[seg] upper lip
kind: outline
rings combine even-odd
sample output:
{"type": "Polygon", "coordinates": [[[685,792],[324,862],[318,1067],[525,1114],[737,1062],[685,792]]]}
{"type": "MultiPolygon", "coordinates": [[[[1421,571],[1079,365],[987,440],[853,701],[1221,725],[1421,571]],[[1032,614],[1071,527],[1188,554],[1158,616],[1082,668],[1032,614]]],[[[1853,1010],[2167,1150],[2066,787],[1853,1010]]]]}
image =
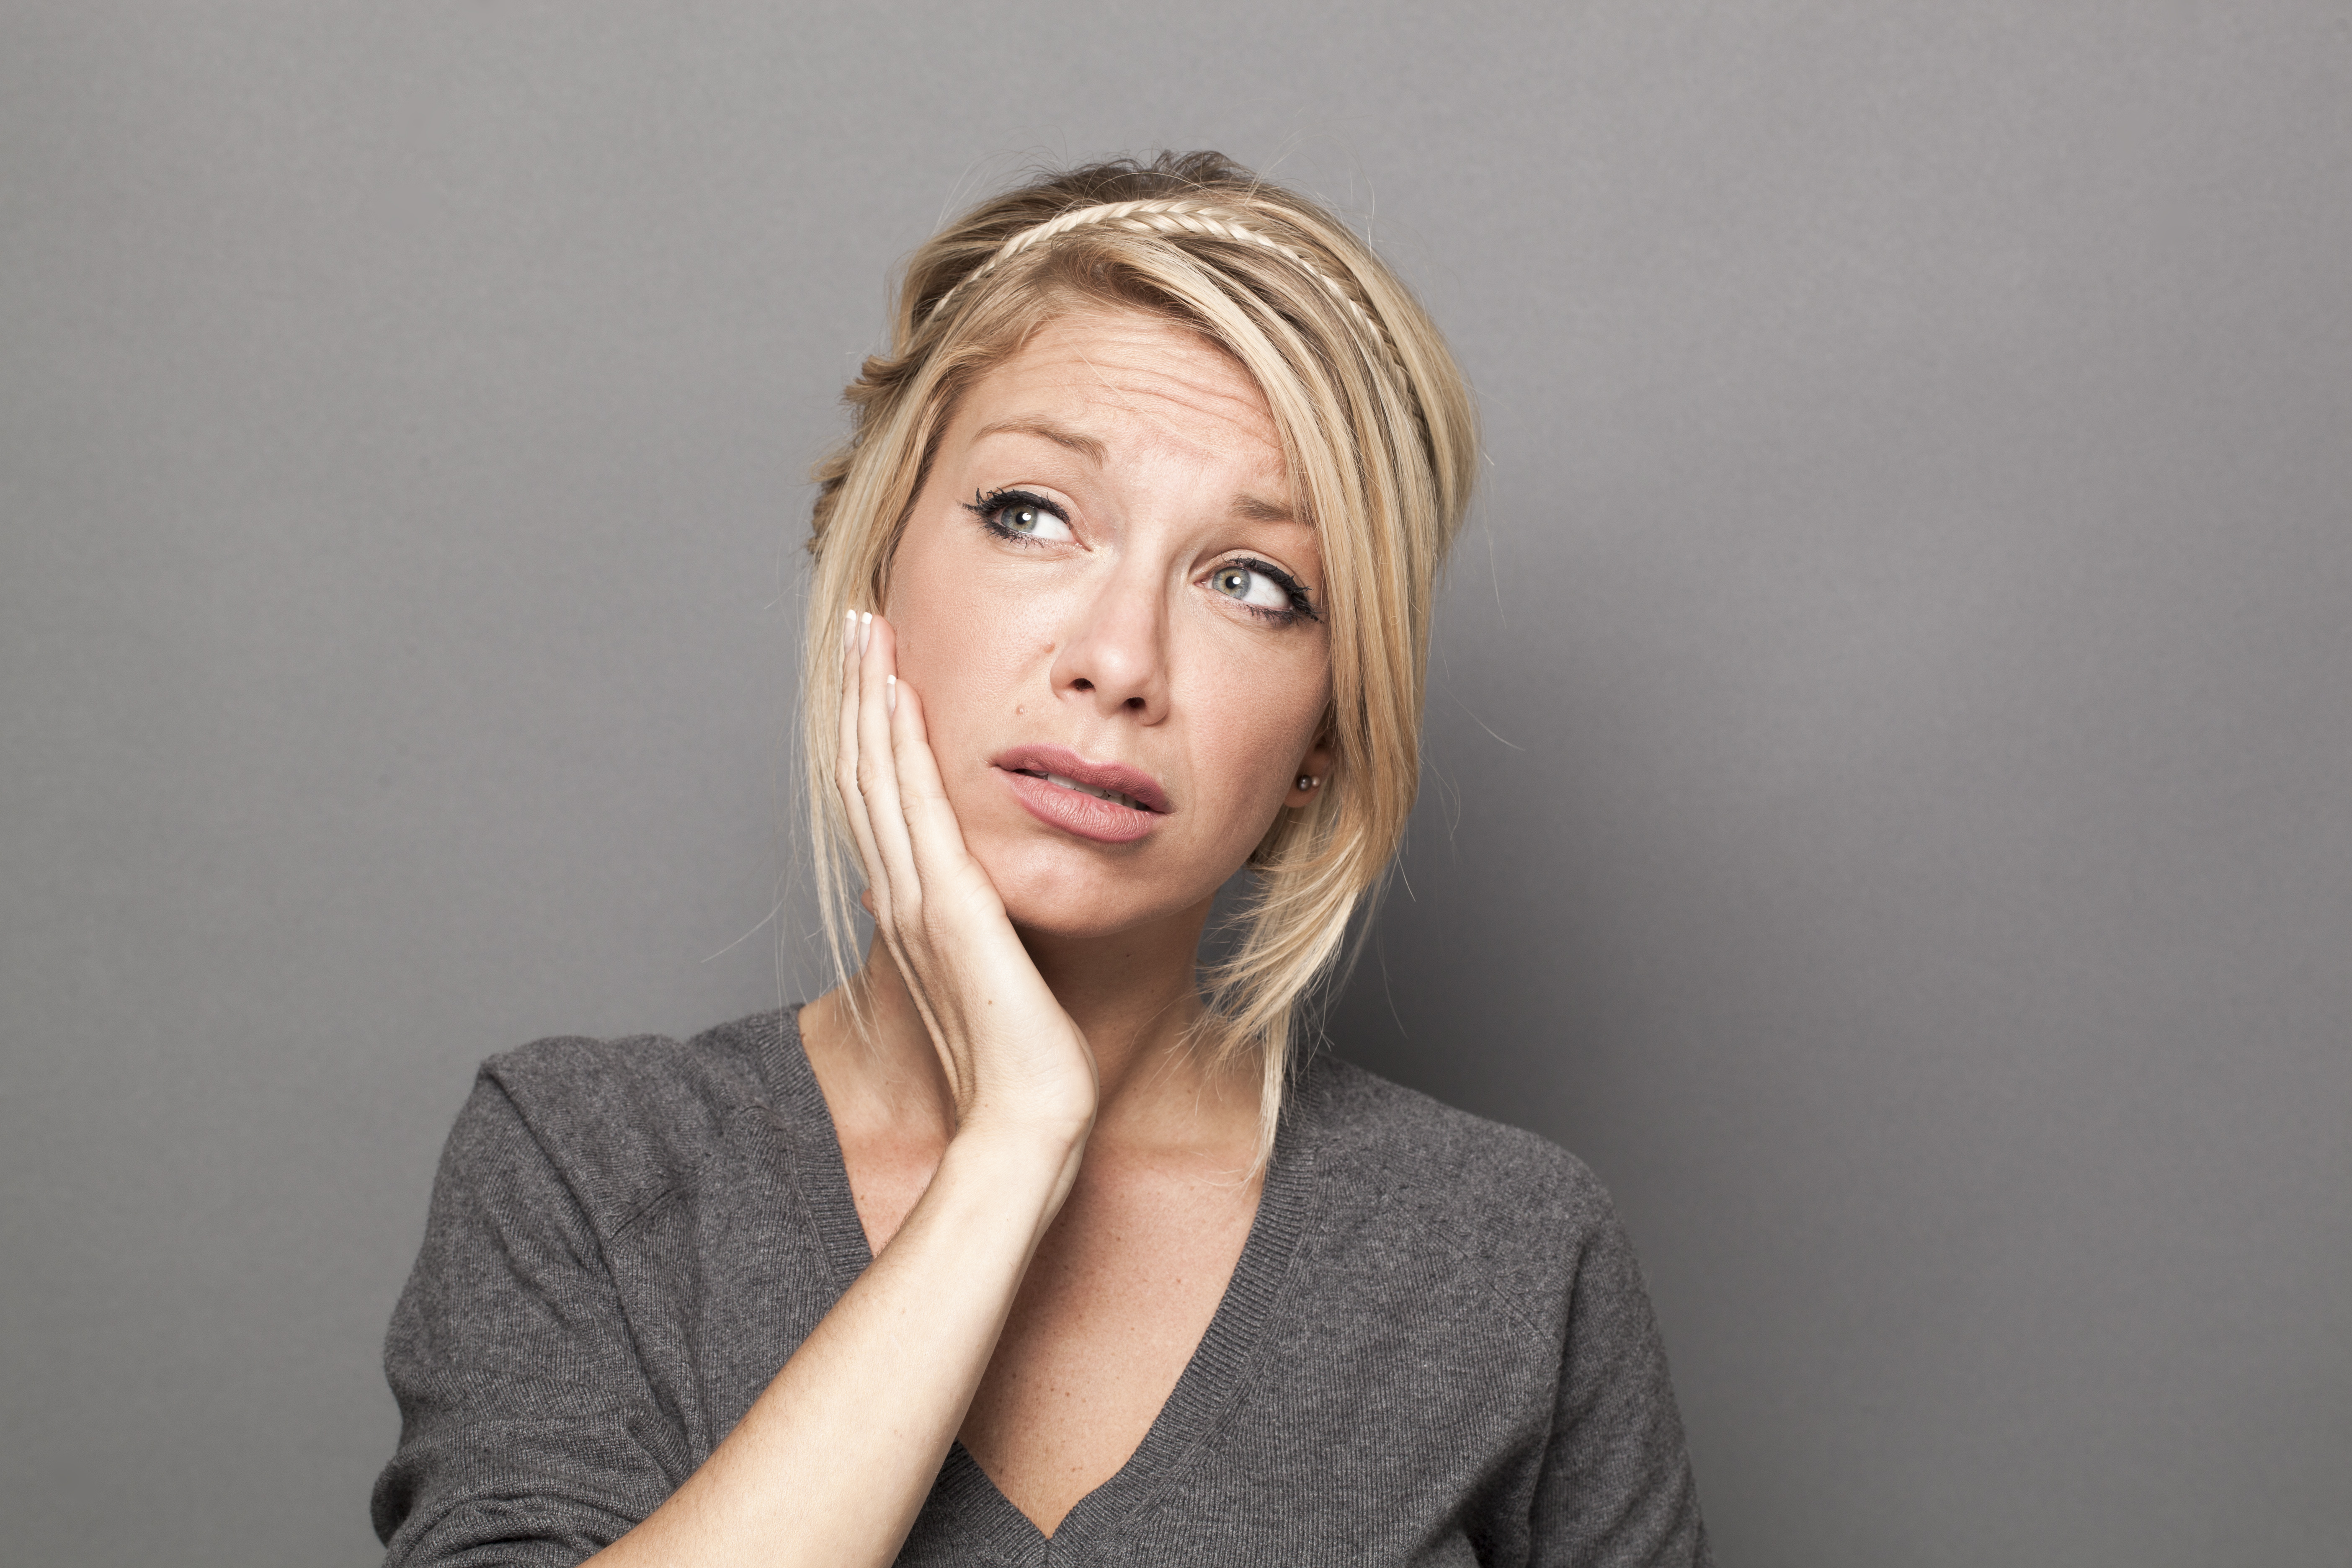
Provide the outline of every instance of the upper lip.
{"type": "Polygon", "coordinates": [[[1167,795],[1156,779],[1144,771],[1117,762],[1092,762],[1063,747],[1042,744],[1029,744],[1011,748],[991,760],[993,766],[1006,771],[1057,775],[1097,789],[1127,795],[1146,811],[1166,815],[1171,809],[1167,795]]]}

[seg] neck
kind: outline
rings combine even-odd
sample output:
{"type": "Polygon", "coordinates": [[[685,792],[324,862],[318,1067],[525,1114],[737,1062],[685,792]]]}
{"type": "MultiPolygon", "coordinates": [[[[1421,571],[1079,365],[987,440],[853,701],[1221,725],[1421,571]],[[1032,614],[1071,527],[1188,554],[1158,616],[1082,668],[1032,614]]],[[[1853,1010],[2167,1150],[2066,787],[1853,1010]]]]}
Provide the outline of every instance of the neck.
{"type": "Polygon", "coordinates": [[[1197,944],[1208,911],[1205,904],[1150,926],[1099,938],[1069,938],[1024,930],[1018,934],[1050,990],[1085,1036],[1095,1057],[1105,1106],[1139,1086],[1141,1079],[1165,1073],[1183,1057],[1182,1039],[1202,1011],[1196,978],[1197,944]]]}
{"type": "MultiPolygon", "coordinates": [[[[1068,937],[1021,928],[1018,934],[1046,984],[1085,1037],[1096,1060],[1099,1090],[1094,1142],[1188,1136],[1204,1110],[1229,1111],[1255,1121],[1255,1075],[1221,1067],[1187,1047],[1187,1033],[1203,1012],[1196,979],[1197,945],[1211,906],[1202,904],[1135,929],[1104,937],[1068,937]]],[[[856,981],[865,1028],[856,1027],[842,991],[828,993],[803,1015],[803,1033],[832,1099],[837,1086],[858,1102],[857,1110],[836,1101],[835,1114],[885,1121],[908,1129],[926,1124],[941,1142],[953,1131],[952,1102],[946,1075],[898,968],[877,934],[856,981]],[[842,1049],[862,1034],[862,1049],[842,1049]]]]}

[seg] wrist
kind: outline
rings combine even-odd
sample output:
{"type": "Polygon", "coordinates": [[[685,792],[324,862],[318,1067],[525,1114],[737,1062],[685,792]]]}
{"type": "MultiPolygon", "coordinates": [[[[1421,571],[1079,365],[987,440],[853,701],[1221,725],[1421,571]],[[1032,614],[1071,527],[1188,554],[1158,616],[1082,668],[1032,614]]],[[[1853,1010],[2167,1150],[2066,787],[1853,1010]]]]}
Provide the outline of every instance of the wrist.
{"type": "Polygon", "coordinates": [[[1091,1129],[1091,1118],[1009,1118],[975,1111],[965,1116],[950,1140],[947,1155],[962,1164],[986,1169],[1000,1176],[1017,1179],[1023,1172],[1057,1173],[1082,1152],[1091,1129]]]}
{"type": "Polygon", "coordinates": [[[1075,1181],[1090,1124],[1067,1127],[968,1119],[950,1140],[932,1184],[973,1194],[982,1205],[1002,1215],[1031,1210],[1036,1215],[1039,1234],[1056,1214],[1075,1181]]]}
{"type": "Polygon", "coordinates": [[[1082,1149],[1089,1137],[1097,1108],[1095,1089],[1090,1079],[1076,1084],[1018,1078],[989,1083],[960,1108],[954,1139],[970,1139],[975,1147],[1002,1152],[1007,1157],[1065,1158],[1082,1149]]]}

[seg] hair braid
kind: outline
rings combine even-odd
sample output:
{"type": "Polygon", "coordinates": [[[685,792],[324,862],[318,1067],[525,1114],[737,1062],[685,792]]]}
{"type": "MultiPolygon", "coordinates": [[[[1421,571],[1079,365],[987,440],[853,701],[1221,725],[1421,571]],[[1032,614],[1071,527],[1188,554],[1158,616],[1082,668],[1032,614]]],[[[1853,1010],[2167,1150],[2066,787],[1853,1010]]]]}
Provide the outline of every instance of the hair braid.
{"type": "Polygon", "coordinates": [[[1251,226],[1233,209],[1197,197],[1173,197],[1124,201],[1075,208],[1011,236],[994,254],[940,296],[925,317],[926,322],[938,320],[950,303],[970,285],[1025,251],[1082,227],[1108,227],[1155,237],[1189,234],[1259,246],[1281,255],[1321,285],[1352,319],[1394,372],[1405,374],[1402,360],[1389,332],[1353,289],[1304,252],[1251,226]]]}

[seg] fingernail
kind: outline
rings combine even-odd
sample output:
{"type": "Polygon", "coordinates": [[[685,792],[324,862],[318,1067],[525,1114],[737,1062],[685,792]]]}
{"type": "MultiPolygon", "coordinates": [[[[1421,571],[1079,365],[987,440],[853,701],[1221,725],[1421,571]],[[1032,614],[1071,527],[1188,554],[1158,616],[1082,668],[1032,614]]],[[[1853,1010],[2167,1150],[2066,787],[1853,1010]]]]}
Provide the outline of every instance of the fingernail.
{"type": "Polygon", "coordinates": [[[861,655],[865,653],[870,642],[872,616],[869,612],[861,615],[859,618],[858,647],[861,655]]]}
{"type": "Polygon", "coordinates": [[[886,677],[886,700],[887,710],[895,715],[896,704],[896,678],[894,674],[886,677]]]}

